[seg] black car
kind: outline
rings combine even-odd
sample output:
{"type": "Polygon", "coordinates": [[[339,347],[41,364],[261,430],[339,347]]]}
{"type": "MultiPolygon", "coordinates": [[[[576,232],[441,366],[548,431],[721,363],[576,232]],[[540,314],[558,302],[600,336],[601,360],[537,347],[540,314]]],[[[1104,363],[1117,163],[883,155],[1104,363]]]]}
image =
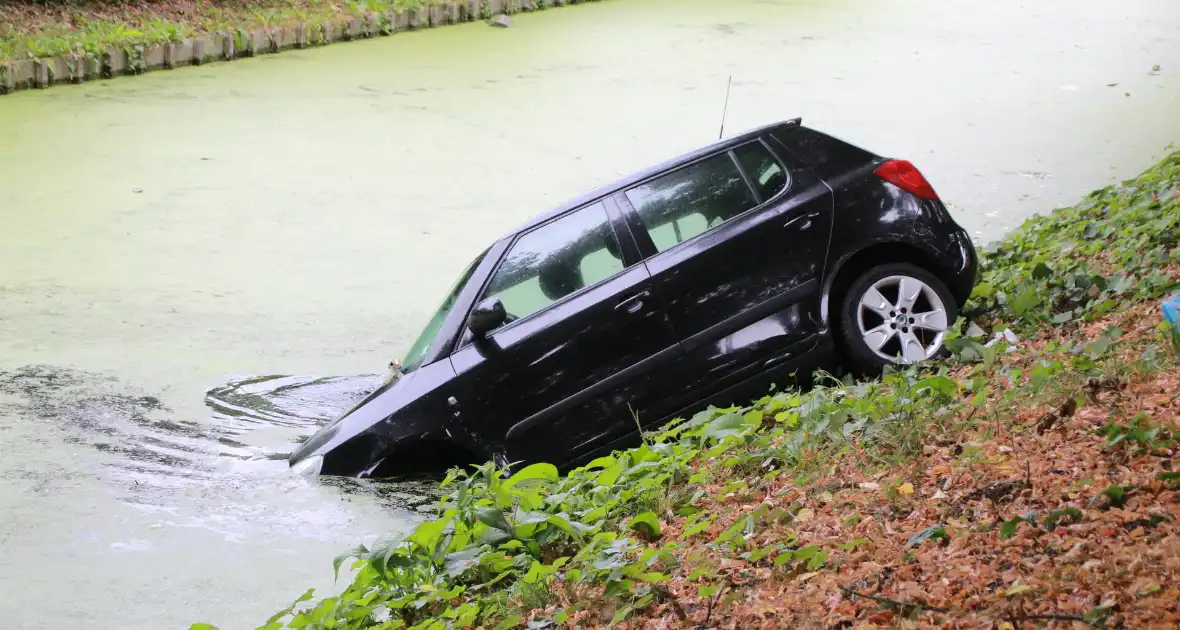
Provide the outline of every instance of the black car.
{"type": "Polygon", "coordinates": [[[749,131],[634,174],[543,214],[493,244],[468,265],[407,355],[397,376],[302,444],[289,459],[301,473],[383,477],[438,470],[459,463],[495,460],[502,463],[546,461],[568,468],[615,449],[638,443],[639,432],[712,403],[741,402],[820,367],[878,371],[889,362],[917,362],[934,356],[974,285],[977,264],[974,246],[921,173],[907,161],[884,158],[810,128],[795,119],[749,131]]]}

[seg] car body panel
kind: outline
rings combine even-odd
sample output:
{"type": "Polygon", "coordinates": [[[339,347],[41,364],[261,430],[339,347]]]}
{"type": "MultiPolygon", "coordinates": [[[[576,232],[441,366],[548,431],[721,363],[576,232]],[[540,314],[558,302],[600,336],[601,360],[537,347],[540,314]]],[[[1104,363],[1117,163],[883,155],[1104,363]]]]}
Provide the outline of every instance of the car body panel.
{"type": "MultiPolygon", "coordinates": [[[[794,348],[785,350],[781,359],[773,363],[764,370],[754,372],[741,379],[732,380],[728,386],[709,395],[682,406],[651,424],[658,424],[677,418],[689,417],[696,411],[711,405],[722,407],[747,404],[749,400],[766,394],[770,386],[781,386],[803,380],[802,375],[809,375],[816,369],[833,369],[838,356],[832,338],[827,335],[818,335],[813,339],[808,339],[794,348]]],[[[568,470],[619,449],[638,447],[642,441],[639,431],[633,431],[613,441],[558,465],[560,469],[568,470]]]]}

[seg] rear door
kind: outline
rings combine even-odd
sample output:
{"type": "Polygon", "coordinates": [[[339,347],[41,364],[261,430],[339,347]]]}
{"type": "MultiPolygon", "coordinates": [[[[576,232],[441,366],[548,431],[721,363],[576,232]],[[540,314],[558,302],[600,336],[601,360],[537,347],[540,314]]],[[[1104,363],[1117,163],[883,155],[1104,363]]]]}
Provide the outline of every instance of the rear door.
{"type": "Polygon", "coordinates": [[[820,281],[824,268],[832,221],[832,190],[792,156],[781,156],[758,138],[649,180],[616,195],[642,251],[649,256],[645,263],[660,296],[665,300],[669,319],[687,354],[675,372],[685,385],[682,395],[668,402],[674,406],[690,403],[802,353],[815,343],[819,318],[820,281]]]}
{"type": "Polygon", "coordinates": [[[501,299],[511,320],[479,341],[465,334],[450,358],[457,374],[450,428],[453,437],[476,452],[508,461],[547,461],[558,465],[635,431],[628,403],[646,389],[656,371],[681,353],[666,315],[653,298],[651,279],[617,210],[609,200],[591,204],[521,234],[508,249],[475,302],[494,296],[501,299]]]}

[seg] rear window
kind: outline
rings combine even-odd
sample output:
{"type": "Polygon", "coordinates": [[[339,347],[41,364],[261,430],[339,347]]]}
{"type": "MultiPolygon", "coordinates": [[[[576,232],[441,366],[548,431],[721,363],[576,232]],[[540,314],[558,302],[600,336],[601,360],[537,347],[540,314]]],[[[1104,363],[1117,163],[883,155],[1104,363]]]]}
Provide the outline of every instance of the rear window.
{"type": "Polygon", "coordinates": [[[763,202],[771,199],[787,187],[789,179],[786,171],[765,146],[760,142],[754,142],[736,148],[734,152],[743,168],[750,177],[763,202]]]}

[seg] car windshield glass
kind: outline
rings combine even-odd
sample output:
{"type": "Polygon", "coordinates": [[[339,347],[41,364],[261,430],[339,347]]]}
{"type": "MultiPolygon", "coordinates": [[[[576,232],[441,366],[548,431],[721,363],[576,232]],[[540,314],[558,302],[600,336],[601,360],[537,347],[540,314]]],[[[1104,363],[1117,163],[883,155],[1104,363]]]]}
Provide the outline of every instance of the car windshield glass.
{"type": "Polygon", "coordinates": [[[452,287],[442,304],[432,316],[427,324],[407,353],[400,369],[404,373],[412,372],[419,367],[431,348],[432,344],[440,328],[453,307],[457,298],[472,274],[488,251],[485,251],[467,266],[456,283],[452,287]]]}

